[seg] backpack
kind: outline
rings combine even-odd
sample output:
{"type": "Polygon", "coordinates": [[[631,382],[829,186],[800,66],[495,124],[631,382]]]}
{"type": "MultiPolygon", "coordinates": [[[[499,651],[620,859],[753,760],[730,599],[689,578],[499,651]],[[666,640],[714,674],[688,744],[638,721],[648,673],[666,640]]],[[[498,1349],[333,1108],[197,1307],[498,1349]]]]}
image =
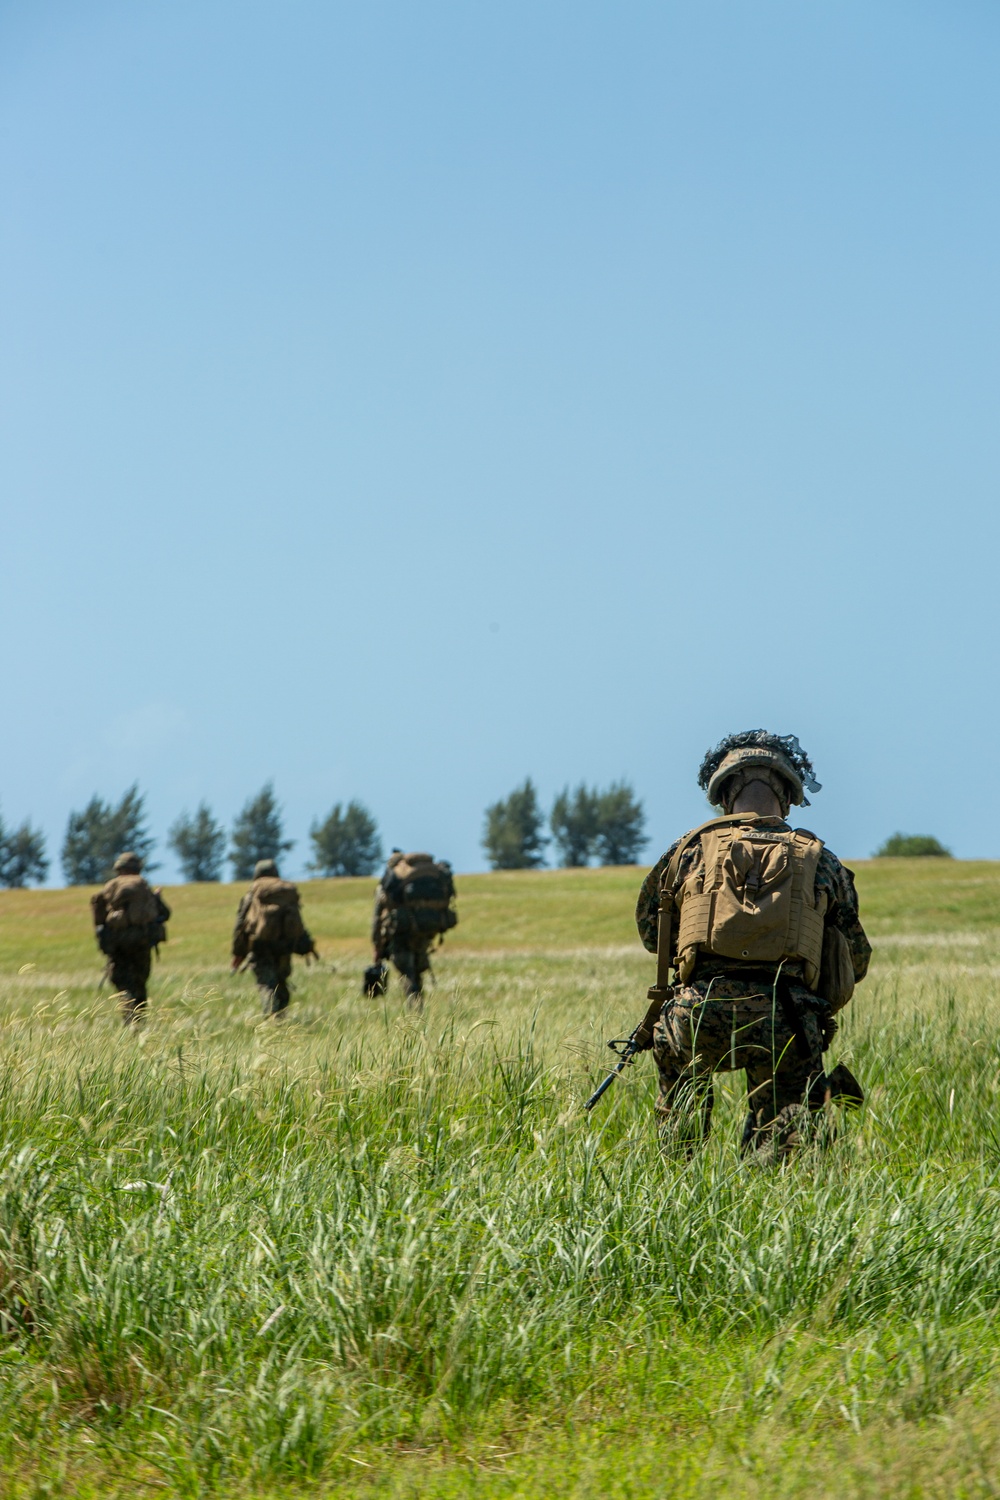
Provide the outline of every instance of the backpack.
{"type": "Polygon", "coordinates": [[[166,934],[163,904],[141,875],[129,874],[115,877],[105,886],[103,894],[106,907],[101,946],[107,951],[158,945],[166,939],[166,934]]]}
{"type": "Polygon", "coordinates": [[[683,984],[692,975],[700,952],[752,964],[777,964],[790,959],[801,960],[806,986],[816,990],[820,977],[827,896],[814,888],[822,841],[806,830],[783,830],[767,825],[774,821],[740,813],[710,821],[683,838],[669,864],[661,886],[661,920],[674,904],[678,910],[676,952],[672,959],[683,984]],[[701,842],[703,864],[675,890],[681,856],[697,839],[701,842]]]}
{"type": "Polygon", "coordinates": [[[436,862],[428,854],[412,853],[402,856],[388,869],[382,880],[382,887],[389,905],[390,933],[394,939],[429,939],[442,935],[457,924],[457,915],[452,907],[455,891],[451,866],[446,861],[436,862]]]}
{"type": "Polygon", "coordinates": [[[293,952],[310,952],[311,942],[301,917],[299,893],[295,885],[275,877],[265,877],[252,882],[250,901],[244,920],[244,929],[251,948],[262,944],[293,952]]]}

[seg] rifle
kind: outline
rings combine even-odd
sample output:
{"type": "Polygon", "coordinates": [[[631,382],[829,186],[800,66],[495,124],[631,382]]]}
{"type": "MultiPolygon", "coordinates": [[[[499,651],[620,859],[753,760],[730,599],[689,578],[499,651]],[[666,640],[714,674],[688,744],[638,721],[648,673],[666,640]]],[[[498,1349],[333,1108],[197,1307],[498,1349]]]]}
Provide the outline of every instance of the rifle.
{"type": "Polygon", "coordinates": [[[606,1045],[618,1055],[619,1061],[586,1102],[584,1108],[588,1112],[595,1106],[617,1077],[632,1061],[635,1056],[651,1047],[653,1028],[665,1002],[674,994],[672,988],[655,985],[648,992],[650,1004],[643,1019],[634,1029],[628,1038],[610,1040],[606,1045]]]}

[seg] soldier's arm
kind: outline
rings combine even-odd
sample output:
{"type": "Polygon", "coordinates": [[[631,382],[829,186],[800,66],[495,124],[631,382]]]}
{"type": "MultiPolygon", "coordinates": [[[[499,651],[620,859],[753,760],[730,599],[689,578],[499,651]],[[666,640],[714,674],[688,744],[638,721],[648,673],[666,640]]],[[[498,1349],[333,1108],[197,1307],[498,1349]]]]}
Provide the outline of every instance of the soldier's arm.
{"type": "Polygon", "coordinates": [[[856,983],[861,982],[867,974],[872,950],[871,945],[860,921],[858,900],[852,871],[846,867],[825,847],[820,858],[818,881],[825,885],[828,896],[827,923],[837,927],[843,934],[848,944],[856,983]]]}
{"type": "Polygon", "coordinates": [[[233,932],[232,943],[233,958],[244,959],[249,951],[249,945],[244,926],[244,920],[250,904],[250,894],[248,891],[241,900],[238,910],[233,932]]]}
{"type": "Polygon", "coordinates": [[[383,917],[388,905],[383,888],[380,883],[376,890],[373,911],[371,938],[374,950],[374,957],[376,962],[381,962],[385,955],[385,926],[383,917]]]}
{"type": "Polygon", "coordinates": [[[92,914],[95,929],[104,925],[107,917],[107,898],[104,890],[95,893],[91,898],[92,914]]]}
{"type": "Polygon", "coordinates": [[[171,916],[171,910],[163,898],[161,888],[156,888],[154,894],[157,900],[159,909],[159,920],[164,923],[170,920],[171,916]]]}

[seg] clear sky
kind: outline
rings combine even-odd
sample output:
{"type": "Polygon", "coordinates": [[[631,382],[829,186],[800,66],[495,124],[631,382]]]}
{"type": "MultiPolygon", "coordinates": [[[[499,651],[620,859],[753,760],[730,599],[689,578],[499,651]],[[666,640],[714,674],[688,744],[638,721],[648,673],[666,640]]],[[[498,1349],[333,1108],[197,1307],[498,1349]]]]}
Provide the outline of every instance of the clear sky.
{"type": "Polygon", "coordinates": [[[825,786],[803,818],[845,858],[865,856],[892,830],[935,833],[963,856],[1000,857],[996,684],[1000,331],[1000,9],[985,0],[501,0],[66,0],[2,0],[0,16],[0,460],[5,729],[0,742],[0,813],[41,824],[56,860],[69,810],[140,782],[167,878],[176,870],[162,840],[174,816],[205,798],[224,821],[273,777],[302,868],[310,819],[351,796],[369,804],[388,844],[425,848],[477,869],[483,807],[531,773],[547,805],[562,784],[631,778],[650,813],[651,857],[705,812],[694,778],[703,750],[733,728],[797,732],[825,786]]]}

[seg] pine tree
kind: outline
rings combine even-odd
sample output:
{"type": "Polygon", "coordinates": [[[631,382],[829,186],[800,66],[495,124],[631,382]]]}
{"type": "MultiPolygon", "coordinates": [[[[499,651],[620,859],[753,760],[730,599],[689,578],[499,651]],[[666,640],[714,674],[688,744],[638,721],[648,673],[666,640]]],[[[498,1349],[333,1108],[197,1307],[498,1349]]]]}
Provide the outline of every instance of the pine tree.
{"type": "Polygon", "coordinates": [[[9,888],[22,888],[31,882],[44,883],[50,864],[45,851],[45,840],[41,831],[33,828],[27,820],[19,828],[7,830],[0,818],[0,885],[9,888]]]}
{"type": "Polygon", "coordinates": [[[383,853],[376,822],[368,811],[359,801],[351,800],[343,810],[340,803],[335,805],[323,823],[314,822],[309,830],[315,856],[308,868],[322,876],[361,876],[373,874],[381,862],[383,853]]]}
{"type": "Polygon", "coordinates": [[[550,824],[556,845],[560,852],[562,864],[567,867],[585,866],[589,861],[598,832],[598,794],[582,784],[571,794],[568,787],[556,797],[550,818],[550,824]]]}
{"type": "Polygon", "coordinates": [[[544,846],[548,842],[542,833],[544,819],[539,807],[536,790],[529,777],[524,784],[486,810],[482,844],[493,869],[535,868],[544,864],[544,846]]]}
{"type": "Polygon", "coordinates": [[[147,870],[157,868],[147,860],[155,842],[149,834],[145,825],[144,798],[134,783],[126,792],[117,806],[113,806],[95,795],[82,811],[70,813],[61,854],[61,862],[68,885],[104,883],[109,878],[115,858],[126,850],[135,852],[147,870]]]}
{"type": "Polygon", "coordinates": [[[272,783],[268,782],[255,797],[250,798],[234,822],[229,857],[233,870],[233,880],[252,880],[254,866],[258,861],[266,859],[276,860],[294,846],[294,841],[283,839],[283,826],[272,783]]]}
{"type": "Polygon", "coordinates": [[[226,832],[216,821],[206,803],[202,802],[192,817],[185,813],[175,821],[168,834],[167,843],[176,853],[186,880],[190,882],[216,882],[221,880],[226,841],[226,832]]]}
{"type": "Polygon", "coordinates": [[[619,781],[597,796],[597,822],[596,851],[602,865],[623,865],[636,863],[641,849],[649,842],[645,831],[645,812],[630,783],[619,781]]]}

